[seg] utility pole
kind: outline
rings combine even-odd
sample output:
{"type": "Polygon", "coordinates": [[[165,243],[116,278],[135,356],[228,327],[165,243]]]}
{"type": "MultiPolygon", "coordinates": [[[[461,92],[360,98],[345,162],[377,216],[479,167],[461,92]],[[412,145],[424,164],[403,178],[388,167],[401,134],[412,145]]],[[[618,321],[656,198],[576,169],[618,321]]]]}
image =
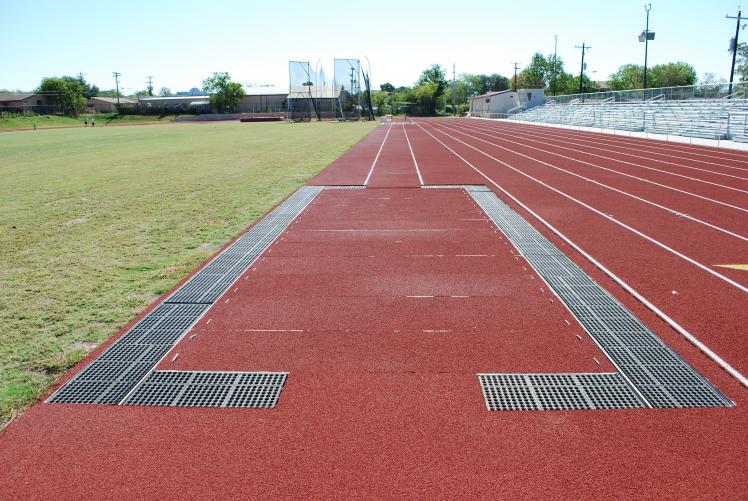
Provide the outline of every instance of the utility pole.
{"type": "Polygon", "coordinates": [[[741,16],[742,11],[740,9],[737,16],[726,15],[726,19],[736,19],[736,27],[735,36],[733,40],[731,45],[732,53],[732,63],[731,67],[729,84],[728,95],[728,99],[731,96],[733,87],[733,82],[737,51],[738,51],[738,40],[741,20],[748,19],[741,16]]]}
{"type": "Polygon", "coordinates": [[[554,35],[554,51],[553,68],[552,87],[551,92],[552,90],[552,95],[556,96],[557,74],[558,69],[557,58],[557,47],[558,35],[554,35]]]}
{"type": "Polygon", "coordinates": [[[583,80],[585,65],[584,61],[585,55],[586,50],[592,49],[590,46],[586,46],[586,42],[583,42],[582,46],[576,46],[574,47],[582,49],[581,64],[579,84],[579,94],[583,94],[583,80]]]}
{"type": "Polygon", "coordinates": [[[153,89],[152,80],[153,76],[147,76],[147,91],[149,96],[153,96],[153,89]]]}
{"type": "Polygon", "coordinates": [[[453,71],[452,92],[452,111],[453,115],[456,115],[455,101],[456,87],[456,66],[453,62],[453,71]]]}
{"type": "Polygon", "coordinates": [[[116,87],[117,104],[119,107],[120,103],[120,97],[118,79],[121,75],[121,73],[117,72],[113,72],[113,75],[115,79],[116,87]]]}
{"type": "Polygon", "coordinates": [[[84,76],[86,75],[81,72],[79,72],[77,76],[78,76],[78,80],[82,83],[84,80],[84,76]]]}
{"type": "MultiPolygon", "coordinates": [[[[643,89],[647,89],[647,78],[648,56],[648,42],[650,39],[654,40],[654,33],[652,33],[650,37],[649,24],[649,15],[651,8],[651,3],[645,6],[646,16],[646,27],[643,36],[645,44],[645,57],[644,64],[643,85],[643,89]]],[[[640,34],[640,41],[642,37],[640,34]]]]}
{"type": "Polygon", "coordinates": [[[513,85],[513,89],[516,93],[517,89],[517,72],[519,63],[516,62],[511,64],[515,65],[514,66],[514,72],[513,85]]]}

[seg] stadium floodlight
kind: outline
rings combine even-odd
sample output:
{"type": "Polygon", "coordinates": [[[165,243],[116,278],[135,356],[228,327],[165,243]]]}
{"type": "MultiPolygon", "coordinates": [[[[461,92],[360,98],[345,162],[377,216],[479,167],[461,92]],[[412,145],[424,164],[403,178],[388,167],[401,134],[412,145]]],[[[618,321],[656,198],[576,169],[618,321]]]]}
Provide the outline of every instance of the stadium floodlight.
{"type": "Polygon", "coordinates": [[[645,29],[638,37],[640,44],[641,42],[645,43],[645,54],[644,67],[643,84],[643,88],[646,89],[647,87],[647,76],[648,54],[648,41],[655,39],[655,33],[649,30],[649,16],[651,8],[651,3],[646,5],[645,4],[646,18],[646,25],[645,29]]]}

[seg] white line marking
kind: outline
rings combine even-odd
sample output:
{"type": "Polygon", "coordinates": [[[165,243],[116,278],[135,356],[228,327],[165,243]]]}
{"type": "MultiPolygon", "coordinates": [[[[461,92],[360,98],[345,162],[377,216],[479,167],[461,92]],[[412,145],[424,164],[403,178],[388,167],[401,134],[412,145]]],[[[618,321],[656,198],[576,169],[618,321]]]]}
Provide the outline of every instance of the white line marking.
{"type": "MultiPolygon", "coordinates": [[[[586,177],[568,170],[538,159],[485,140],[457,130],[444,126],[444,128],[448,129],[475,139],[510,152],[546,166],[568,174],[608,189],[671,213],[672,214],[706,226],[734,237],[742,240],[748,242],[748,237],[744,236],[702,220],[688,215],[678,211],[627,192],[586,177]]],[[[608,216],[613,216],[609,213],[608,216]]]]}
{"type": "Polygon", "coordinates": [[[623,160],[619,158],[609,157],[590,152],[586,152],[571,148],[565,147],[558,145],[557,148],[564,149],[597,157],[616,162],[666,174],[687,179],[698,182],[711,185],[730,190],[744,193],[748,193],[748,191],[717,183],[698,178],[691,177],[686,175],[655,168],[623,160]]]}
{"type": "Polygon", "coordinates": [[[591,206],[559,190],[528,174],[468,144],[443,131],[435,128],[437,130],[443,134],[469,147],[500,164],[505,166],[545,187],[574,202],[641,237],[657,246],[662,248],[714,276],[742,291],[748,293],[748,288],[717,272],[659,241],[591,206]]]}
{"type": "MultiPolygon", "coordinates": [[[[603,170],[651,184],[674,191],[678,192],[704,200],[744,212],[748,212],[748,208],[744,208],[684,190],[630,174],[575,158],[560,154],[560,153],[524,144],[522,146],[539,151],[550,154],[599,169],[603,170]]],[[[508,141],[505,137],[482,133],[487,136],[508,141]]],[[[540,141],[534,140],[530,138],[526,138],[527,141],[537,142],[544,144],[540,141]]],[[[474,129],[467,129],[476,132],[481,133],[474,129]]]]}
{"type": "MultiPolygon", "coordinates": [[[[743,167],[737,167],[711,162],[703,161],[688,157],[683,157],[664,153],[660,153],[656,150],[663,151],[681,153],[695,156],[699,156],[714,159],[720,159],[720,157],[697,152],[690,150],[679,150],[675,148],[659,148],[655,145],[637,143],[636,148],[633,142],[620,141],[612,141],[607,138],[594,139],[590,136],[577,134],[559,134],[554,137],[573,139],[577,141],[595,144],[607,144],[613,147],[635,150],[646,153],[693,161],[742,171],[748,170],[743,167]],[[647,147],[653,149],[645,149],[647,147]]],[[[748,160],[737,158],[730,158],[729,160],[742,163],[748,163],[748,160]]],[[[521,129],[529,133],[534,134],[533,129],[527,128],[521,129]]]]}
{"type": "Polygon", "coordinates": [[[634,289],[593,257],[559,230],[546,221],[531,209],[468,161],[440,140],[417,124],[428,134],[448,150],[478,173],[535,218],[599,269],[678,332],[727,372],[741,382],[744,386],[748,388],[748,379],[698,339],[634,289]]]}
{"type": "Polygon", "coordinates": [[[368,183],[372,175],[381,153],[388,136],[391,130],[392,126],[390,125],[381,144],[379,149],[373,162],[366,178],[363,184],[364,186],[368,186],[368,183]]]}
{"type": "Polygon", "coordinates": [[[405,297],[412,298],[432,298],[435,296],[431,295],[409,295],[405,297]]]}
{"type": "Polygon", "coordinates": [[[403,128],[404,133],[405,131],[405,135],[408,146],[410,150],[411,156],[414,163],[415,167],[419,180],[420,185],[423,186],[424,182],[420,172],[418,163],[417,162],[410,142],[408,137],[407,130],[404,126],[403,128]]]}
{"type": "Polygon", "coordinates": [[[304,330],[302,329],[243,329],[244,332],[304,332],[304,330]]]}

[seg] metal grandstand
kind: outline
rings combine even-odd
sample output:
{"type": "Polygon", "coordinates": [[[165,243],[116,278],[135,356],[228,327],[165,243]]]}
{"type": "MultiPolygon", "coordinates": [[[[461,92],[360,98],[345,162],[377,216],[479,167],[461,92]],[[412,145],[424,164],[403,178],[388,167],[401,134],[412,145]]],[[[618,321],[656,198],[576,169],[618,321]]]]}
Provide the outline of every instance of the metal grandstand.
{"type": "Polygon", "coordinates": [[[728,94],[728,84],[706,85],[617,91],[549,97],[544,105],[509,116],[489,118],[507,118],[511,120],[642,132],[722,140],[726,139],[748,143],[748,100],[746,94],[748,83],[740,83],[733,86],[733,92],[728,94]]]}

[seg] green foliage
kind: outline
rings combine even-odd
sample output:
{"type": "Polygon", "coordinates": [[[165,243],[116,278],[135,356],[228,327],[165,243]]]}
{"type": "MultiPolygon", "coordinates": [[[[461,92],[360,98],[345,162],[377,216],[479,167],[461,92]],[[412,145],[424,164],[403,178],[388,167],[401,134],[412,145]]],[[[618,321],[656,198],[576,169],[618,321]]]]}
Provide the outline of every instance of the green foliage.
{"type": "Polygon", "coordinates": [[[381,91],[386,92],[394,92],[395,90],[395,86],[389,83],[383,83],[385,84],[381,84],[380,87],[381,91]]]}
{"type": "Polygon", "coordinates": [[[464,74],[460,76],[460,80],[463,81],[466,87],[466,95],[469,96],[485,94],[484,93],[501,91],[509,89],[510,85],[510,80],[506,77],[495,73],[490,75],[480,74],[464,74]]]}
{"type": "MultiPolygon", "coordinates": [[[[106,90],[100,90],[97,94],[97,96],[104,97],[117,97],[117,93],[116,89],[110,89],[106,90]]],[[[120,96],[122,95],[120,92],[120,96]]]]}
{"type": "Polygon", "coordinates": [[[748,81],[748,43],[738,43],[738,51],[736,61],[736,66],[735,71],[739,81],[748,81]]]}
{"type": "Polygon", "coordinates": [[[517,88],[534,89],[545,89],[547,81],[547,76],[550,65],[547,59],[540,53],[535,53],[533,56],[529,65],[525,67],[518,77],[517,88]]]}
{"type": "MultiPolygon", "coordinates": [[[[650,88],[694,85],[697,80],[696,70],[690,64],[683,62],[668,63],[656,65],[648,69],[647,76],[647,86],[650,88]]],[[[620,67],[616,73],[610,75],[608,84],[612,90],[620,90],[639,89],[643,87],[643,77],[644,69],[643,65],[627,64],[620,67]]]]}
{"type": "Polygon", "coordinates": [[[436,114],[437,106],[447,87],[446,74],[439,64],[435,64],[422,72],[413,94],[415,100],[419,107],[423,108],[428,114],[436,114]]]}
{"type": "Polygon", "coordinates": [[[158,95],[162,97],[167,97],[172,96],[172,93],[170,89],[166,87],[162,87],[159,91],[158,95]]]}
{"type": "Polygon", "coordinates": [[[634,64],[625,64],[620,67],[617,72],[611,75],[608,80],[608,85],[611,90],[625,90],[642,88],[643,84],[643,66],[634,64]]]}
{"type": "Polygon", "coordinates": [[[220,113],[230,113],[236,110],[238,103],[245,94],[244,90],[240,84],[236,82],[232,82],[227,72],[216,72],[211,76],[203,81],[203,90],[210,95],[211,104],[215,112],[220,113]]]}
{"type": "Polygon", "coordinates": [[[681,86],[694,85],[697,80],[697,75],[695,69],[690,64],[683,62],[670,63],[655,65],[648,73],[648,87],[662,87],[681,86]],[[650,75],[651,73],[651,83],[649,83],[650,75]]]}
{"type": "Polygon", "coordinates": [[[58,106],[63,113],[73,115],[77,114],[78,110],[84,107],[85,103],[85,94],[86,90],[85,83],[76,78],[66,76],[61,78],[53,77],[47,77],[43,78],[41,83],[37,90],[46,94],[47,101],[54,105],[58,106]]]}

